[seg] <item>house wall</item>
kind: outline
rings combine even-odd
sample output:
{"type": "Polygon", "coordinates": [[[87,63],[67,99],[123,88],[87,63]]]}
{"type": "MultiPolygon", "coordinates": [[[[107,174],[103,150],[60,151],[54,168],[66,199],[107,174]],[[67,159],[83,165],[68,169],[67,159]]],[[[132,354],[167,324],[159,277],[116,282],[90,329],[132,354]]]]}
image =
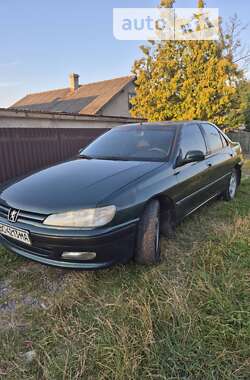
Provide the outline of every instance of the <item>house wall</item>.
{"type": "Polygon", "coordinates": [[[105,106],[103,108],[100,112],[100,114],[105,115],[120,116],[127,117],[131,117],[129,109],[129,93],[135,93],[135,87],[134,83],[130,83],[105,106]]]}
{"type": "Polygon", "coordinates": [[[67,159],[75,156],[78,152],[80,148],[84,147],[100,135],[112,128],[122,124],[135,122],[139,120],[124,118],[119,118],[96,116],[86,116],[59,114],[53,114],[37,112],[8,110],[4,109],[0,109],[0,183],[2,183],[15,178],[43,168],[47,166],[67,159]]]}

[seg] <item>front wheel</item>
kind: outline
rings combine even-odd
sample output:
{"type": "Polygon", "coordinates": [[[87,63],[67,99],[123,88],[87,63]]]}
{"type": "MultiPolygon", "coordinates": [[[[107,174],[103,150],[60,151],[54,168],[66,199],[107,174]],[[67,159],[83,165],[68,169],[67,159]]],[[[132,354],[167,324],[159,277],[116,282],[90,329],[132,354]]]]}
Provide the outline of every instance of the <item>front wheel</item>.
{"type": "Polygon", "coordinates": [[[135,260],[137,263],[146,265],[159,263],[160,259],[160,208],[159,201],[153,199],[146,207],[144,211],[143,215],[139,223],[138,229],[136,246],[135,255],[135,260]]]}
{"type": "Polygon", "coordinates": [[[239,181],[238,177],[238,173],[237,173],[236,169],[233,169],[228,185],[226,190],[223,195],[223,197],[226,201],[230,201],[234,199],[236,195],[237,190],[239,181]]]}

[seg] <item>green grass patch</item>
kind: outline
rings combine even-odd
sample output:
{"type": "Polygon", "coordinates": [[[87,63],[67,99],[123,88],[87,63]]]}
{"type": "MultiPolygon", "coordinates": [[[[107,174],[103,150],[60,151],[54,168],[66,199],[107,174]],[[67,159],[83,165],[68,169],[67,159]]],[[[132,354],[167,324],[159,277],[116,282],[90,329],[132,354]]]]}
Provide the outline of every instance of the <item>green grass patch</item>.
{"type": "Polygon", "coordinates": [[[175,241],[162,239],[163,262],[159,266],[146,268],[131,264],[98,272],[72,272],[44,267],[18,258],[1,249],[0,256],[0,283],[5,283],[7,289],[2,297],[4,304],[12,306],[11,301],[16,300],[16,306],[11,310],[0,310],[0,378],[11,380],[30,379],[164,379],[217,379],[249,379],[250,367],[250,309],[249,305],[250,241],[250,179],[245,179],[241,187],[236,200],[229,203],[218,201],[214,202],[183,222],[178,228],[175,241]],[[27,363],[22,355],[33,349],[37,354],[31,363],[27,363]],[[27,295],[38,303],[30,304],[25,301],[27,295]]]}

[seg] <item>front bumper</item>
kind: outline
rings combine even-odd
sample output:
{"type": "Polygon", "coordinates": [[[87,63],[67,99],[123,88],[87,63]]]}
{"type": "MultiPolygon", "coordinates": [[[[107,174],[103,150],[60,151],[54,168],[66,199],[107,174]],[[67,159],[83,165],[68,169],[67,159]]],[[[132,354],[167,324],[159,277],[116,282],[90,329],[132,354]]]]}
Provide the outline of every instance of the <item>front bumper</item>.
{"type": "Polygon", "coordinates": [[[73,269],[99,269],[108,267],[120,263],[124,263],[133,257],[134,253],[135,240],[138,219],[111,228],[90,230],[65,231],[45,228],[44,232],[42,227],[38,229],[37,226],[18,224],[14,225],[5,219],[0,217],[0,222],[13,227],[17,227],[29,231],[32,243],[31,247],[11,238],[1,235],[1,244],[8,250],[16,254],[40,263],[57,267],[73,269]],[[67,260],[62,257],[62,253],[66,251],[75,252],[81,251],[92,252],[96,252],[96,258],[91,260],[67,260]]]}

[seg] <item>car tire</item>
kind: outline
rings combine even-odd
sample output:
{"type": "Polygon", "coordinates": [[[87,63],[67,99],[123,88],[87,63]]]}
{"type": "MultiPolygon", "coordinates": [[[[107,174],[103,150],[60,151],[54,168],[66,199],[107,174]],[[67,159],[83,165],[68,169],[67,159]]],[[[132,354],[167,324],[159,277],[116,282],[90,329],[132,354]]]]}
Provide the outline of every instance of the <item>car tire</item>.
{"type": "Polygon", "coordinates": [[[234,168],[231,174],[230,179],[228,183],[226,191],[223,194],[223,199],[227,201],[230,201],[234,199],[236,195],[239,183],[239,179],[237,170],[235,169],[234,168]]]}
{"type": "Polygon", "coordinates": [[[137,264],[148,265],[156,264],[160,262],[160,205],[158,200],[152,200],[146,207],[143,214],[138,226],[135,256],[134,258],[137,264]]]}
{"type": "Polygon", "coordinates": [[[174,239],[176,235],[176,226],[174,217],[173,212],[171,209],[169,209],[164,212],[161,212],[160,231],[160,232],[165,238],[170,239],[174,239]]]}

